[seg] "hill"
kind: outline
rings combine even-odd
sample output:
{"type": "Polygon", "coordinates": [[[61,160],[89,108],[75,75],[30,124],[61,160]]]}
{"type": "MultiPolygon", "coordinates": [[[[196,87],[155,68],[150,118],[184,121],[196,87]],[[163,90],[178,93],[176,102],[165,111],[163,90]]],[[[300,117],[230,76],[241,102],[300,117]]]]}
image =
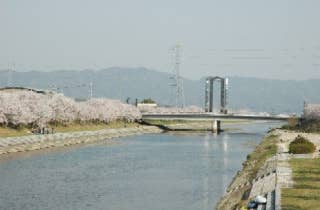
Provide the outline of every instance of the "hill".
{"type": "MultiPolygon", "coordinates": [[[[151,98],[163,105],[168,105],[173,103],[173,93],[170,87],[171,82],[170,78],[172,75],[143,68],[124,68],[115,67],[107,69],[74,71],[66,70],[47,72],[36,71],[24,72],[12,72],[12,84],[15,86],[22,86],[43,89],[49,89],[49,86],[56,85],[65,95],[80,99],[88,98],[89,90],[88,84],[93,81],[93,93],[94,97],[103,97],[119,99],[123,101],[130,97],[132,103],[136,98],[140,99],[147,98],[151,98]]],[[[320,79],[298,81],[290,80],[277,80],[237,77],[229,77],[230,84],[229,99],[229,107],[233,109],[249,109],[255,111],[262,111],[279,113],[284,112],[290,113],[294,112],[301,113],[304,100],[314,103],[320,103],[320,95],[317,93],[320,88],[320,79]]],[[[184,87],[186,104],[191,105],[203,106],[204,100],[204,79],[197,80],[184,79],[184,87]]],[[[0,71],[0,87],[7,86],[8,71],[0,71]]],[[[215,86],[216,90],[219,87],[215,86]]]]}

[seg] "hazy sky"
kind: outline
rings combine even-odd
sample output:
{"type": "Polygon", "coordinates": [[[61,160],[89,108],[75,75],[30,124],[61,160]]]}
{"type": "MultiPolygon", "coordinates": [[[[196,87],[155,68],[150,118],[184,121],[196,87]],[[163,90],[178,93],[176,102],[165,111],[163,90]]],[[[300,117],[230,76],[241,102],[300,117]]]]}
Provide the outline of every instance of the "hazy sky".
{"type": "Polygon", "coordinates": [[[182,46],[183,52],[181,70],[183,76],[196,79],[208,75],[226,75],[249,76],[268,78],[295,79],[320,78],[320,0],[200,0],[196,1],[180,0],[61,0],[0,0],[0,69],[6,69],[14,64],[17,70],[33,70],[84,69],[88,68],[99,69],[113,66],[132,67],[137,67],[141,66],[167,72],[171,71],[170,48],[179,42],[182,46]]]}

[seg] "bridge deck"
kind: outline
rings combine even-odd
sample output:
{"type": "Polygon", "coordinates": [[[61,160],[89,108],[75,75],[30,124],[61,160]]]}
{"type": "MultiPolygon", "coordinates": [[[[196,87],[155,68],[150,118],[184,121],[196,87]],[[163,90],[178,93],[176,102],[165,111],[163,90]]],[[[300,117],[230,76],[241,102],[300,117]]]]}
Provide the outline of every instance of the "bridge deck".
{"type": "Polygon", "coordinates": [[[204,113],[177,113],[169,114],[149,113],[144,113],[146,114],[142,114],[142,119],[181,119],[190,120],[195,119],[193,120],[199,119],[199,120],[203,119],[203,120],[207,119],[208,120],[212,119],[217,120],[227,119],[252,120],[271,120],[282,121],[286,121],[291,117],[285,116],[278,116],[270,115],[272,116],[256,115],[242,115],[224,114],[204,113]]]}

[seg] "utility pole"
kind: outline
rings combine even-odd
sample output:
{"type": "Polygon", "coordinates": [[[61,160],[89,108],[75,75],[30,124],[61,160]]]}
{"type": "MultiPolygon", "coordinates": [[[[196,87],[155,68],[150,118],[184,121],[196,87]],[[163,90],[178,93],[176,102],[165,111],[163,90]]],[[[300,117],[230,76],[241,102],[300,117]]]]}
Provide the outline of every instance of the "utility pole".
{"type": "Polygon", "coordinates": [[[8,70],[7,81],[7,86],[10,87],[12,86],[12,76],[14,69],[14,62],[11,67],[10,66],[8,70]]]}
{"type": "Polygon", "coordinates": [[[89,85],[89,99],[92,99],[93,95],[93,82],[90,82],[89,85]]]}

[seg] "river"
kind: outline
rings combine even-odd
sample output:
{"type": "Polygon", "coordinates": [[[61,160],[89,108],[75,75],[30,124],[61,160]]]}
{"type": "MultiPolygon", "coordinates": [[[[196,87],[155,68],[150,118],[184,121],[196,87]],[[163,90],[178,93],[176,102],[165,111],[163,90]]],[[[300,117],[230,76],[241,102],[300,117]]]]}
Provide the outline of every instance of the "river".
{"type": "Polygon", "coordinates": [[[32,210],[75,209],[136,210],[212,210],[237,171],[246,157],[261,140],[269,128],[278,125],[277,123],[254,123],[256,124],[232,125],[227,126],[235,128],[218,135],[207,133],[178,133],[150,134],[138,136],[133,136],[117,139],[118,144],[108,145],[102,143],[49,151],[25,155],[0,161],[0,209],[28,209],[32,210]]]}

